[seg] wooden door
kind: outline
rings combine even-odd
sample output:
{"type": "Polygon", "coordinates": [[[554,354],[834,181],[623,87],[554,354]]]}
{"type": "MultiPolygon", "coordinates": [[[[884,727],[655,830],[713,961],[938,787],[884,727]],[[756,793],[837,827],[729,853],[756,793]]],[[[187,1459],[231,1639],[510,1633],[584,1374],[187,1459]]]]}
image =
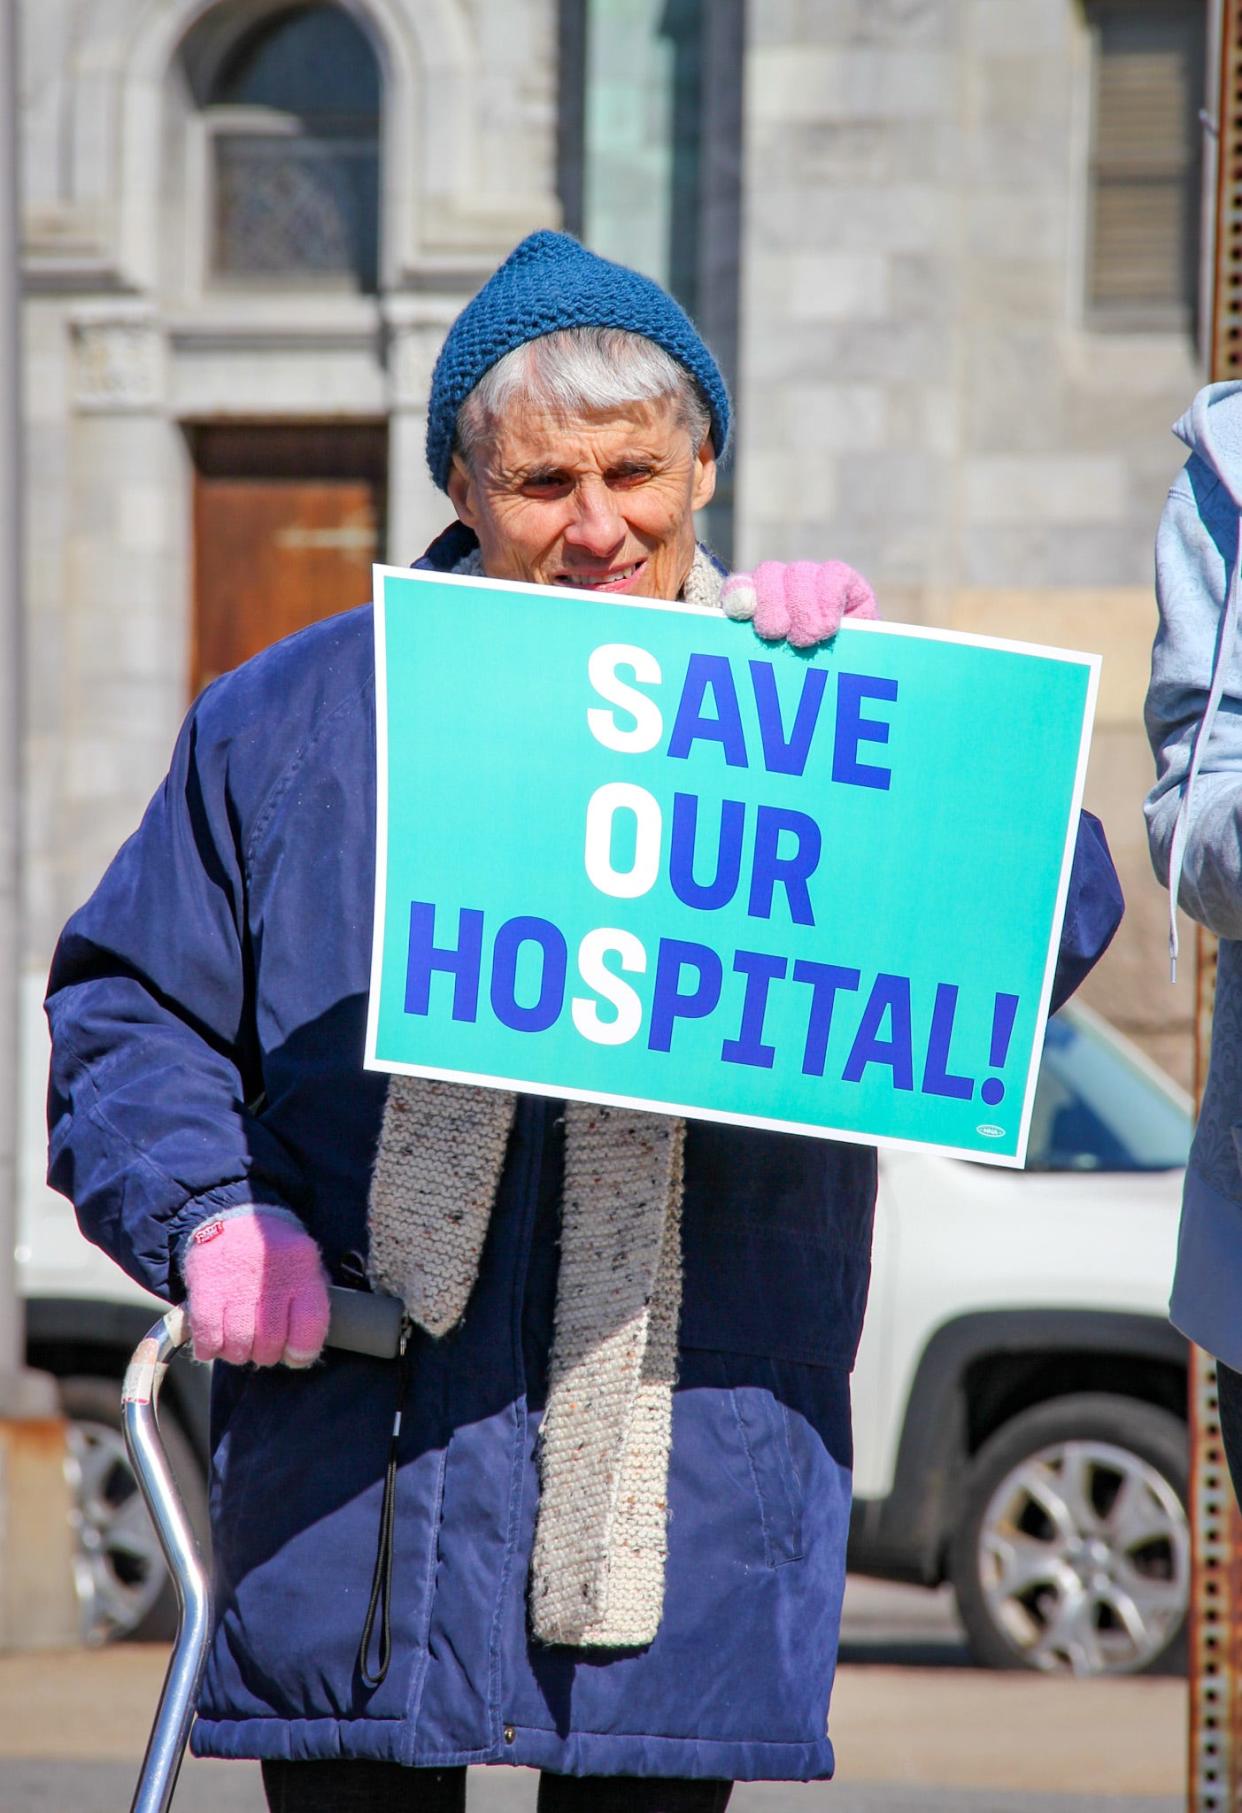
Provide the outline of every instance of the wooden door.
{"type": "Polygon", "coordinates": [[[194,614],[190,694],[275,641],[315,621],[365,602],[371,595],[371,563],[383,558],[386,481],[386,432],[382,425],[203,425],[190,430],[194,462],[194,614]]]}

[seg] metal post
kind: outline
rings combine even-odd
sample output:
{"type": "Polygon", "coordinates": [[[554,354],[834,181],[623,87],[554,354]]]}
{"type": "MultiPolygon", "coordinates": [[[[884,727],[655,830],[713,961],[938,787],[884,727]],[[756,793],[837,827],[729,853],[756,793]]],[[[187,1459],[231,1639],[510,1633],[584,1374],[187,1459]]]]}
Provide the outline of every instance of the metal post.
{"type": "MultiPolygon", "coordinates": [[[[1242,1656],[1242,1520],[1231,1489],[1221,1440],[1215,1362],[1203,1349],[1190,1348],[1190,1500],[1192,1556],[1189,1650],[1190,1671],[1188,1813],[1235,1813],[1242,1778],[1242,1702],[1239,1698],[1242,1656]]],[[[1199,928],[1196,935],[1195,1096],[1200,1101],[1207,1068],[1216,973],[1216,940],[1199,928]]]]}
{"type": "Polygon", "coordinates": [[[18,1091],[22,880],[22,769],[21,756],[22,614],[19,258],[17,0],[0,0],[0,1528],[0,1648],[40,1648],[71,1643],[77,1635],[71,1559],[70,1498],[64,1463],[64,1432],[54,1379],[24,1370],[24,1323],[16,1279],[18,1091]]]}
{"type": "MultiPolygon", "coordinates": [[[[1187,1807],[1190,1813],[1235,1813],[1242,1804],[1242,1518],[1230,1484],[1221,1438],[1215,1361],[1192,1346],[1189,1391],[1192,1561],[1189,1629],[1190,1685],[1187,1807]]],[[[1210,376],[1215,380],[1242,376],[1242,0],[1220,0],[1216,15],[1219,79],[1214,100],[1216,141],[1207,343],[1210,376]]],[[[1217,964],[1216,940],[1200,928],[1196,935],[1195,1098],[1201,1101],[1207,1073],[1217,964]]]]}
{"type": "Polygon", "coordinates": [[[20,1009],[21,789],[20,685],[22,644],[21,580],[19,278],[17,0],[0,0],[0,1415],[4,1413],[24,1356],[14,1257],[17,1215],[17,1111],[20,1009]]]}

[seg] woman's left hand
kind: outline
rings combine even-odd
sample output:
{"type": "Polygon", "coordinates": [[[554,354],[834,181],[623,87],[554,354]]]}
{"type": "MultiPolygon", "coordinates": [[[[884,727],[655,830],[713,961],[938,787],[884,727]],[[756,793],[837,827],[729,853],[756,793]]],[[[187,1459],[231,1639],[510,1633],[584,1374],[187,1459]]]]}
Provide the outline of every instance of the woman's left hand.
{"type": "Polygon", "coordinates": [[[725,581],[722,591],[722,608],[731,619],[752,621],[756,634],[767,640],[787,639],[793,647],[807,649],[834,636],[845,618],[874,619],[879,615],[874,594],[868,582],[848,564],[835,560],[820,563],[808,561],[762,563],[751,573],[736,574],[725,581]]]}

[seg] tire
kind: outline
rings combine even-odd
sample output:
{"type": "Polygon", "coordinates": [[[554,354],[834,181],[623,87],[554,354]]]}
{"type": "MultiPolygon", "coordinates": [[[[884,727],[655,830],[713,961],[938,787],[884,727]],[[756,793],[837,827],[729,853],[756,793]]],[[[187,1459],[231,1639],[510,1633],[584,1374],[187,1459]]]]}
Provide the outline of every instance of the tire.
{"type": "Polygon", "coordinates": [[[1189,1595],[1188,1440],[1185,1424],[1165,1410],[1131,1399],[1102,1393],[1060,1397],[1014,1416],[985,1443],[970,1465],[948,1569],[971,1650],[983,1665],[1089,1675],[1138,1673],[1185,1666],[1185,1619],[1189,1595]]]}
{"type": "MultiPolygon", "coordinates": [[[[74,1567],[83,1642],[94,1645],[115,1641],[169,1641],[178,1627],[176,1594],[125,1449],[120,1402],[120,1379],[79,1375],[58,1381],[62,1405],[68,1421],[71,1475],[74,1497],[75,1549],[74,1567]]],[[[207,1488],[199,1460],[170,1407],[160,1415],[160,1434],[191,1523],[206,1554],[208,1538],[207,1488]]]]}

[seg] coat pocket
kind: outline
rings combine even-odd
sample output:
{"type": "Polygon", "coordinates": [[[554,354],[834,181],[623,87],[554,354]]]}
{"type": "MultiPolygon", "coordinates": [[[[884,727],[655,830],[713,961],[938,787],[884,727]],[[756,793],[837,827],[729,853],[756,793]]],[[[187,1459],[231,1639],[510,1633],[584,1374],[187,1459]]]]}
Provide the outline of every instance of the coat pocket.
{"type": "Polygon", "coordinates": [[[303,1372],[271,1367],[246,1373],[216,1450],[213,1490],[213,1595],[217,1629],[200,1707],[212,1719],[402,1719],[425,1648],[444,1459],[432,1392],[415,1392],[404,1424],[393,1521],[392,1578],[392,1668],[374,1691],[362,1681],[356,1664],[376,1559],[396,1377],[392,1363],[331,1353],[319,1366],[303,1372]]]}
{"type": "Polygon", "coordinates": [[[716,1354],[715,1359],[726,1404],[754,1496],[765,1564],[772,1569],[800,1559],[804,1553],[803,1534],[804,1489],[795,1458],[790,1426],[790,1412],[783,1398],[774,1363],[746,1359],[741,1370],[725,1354],[716,1354]]]}

